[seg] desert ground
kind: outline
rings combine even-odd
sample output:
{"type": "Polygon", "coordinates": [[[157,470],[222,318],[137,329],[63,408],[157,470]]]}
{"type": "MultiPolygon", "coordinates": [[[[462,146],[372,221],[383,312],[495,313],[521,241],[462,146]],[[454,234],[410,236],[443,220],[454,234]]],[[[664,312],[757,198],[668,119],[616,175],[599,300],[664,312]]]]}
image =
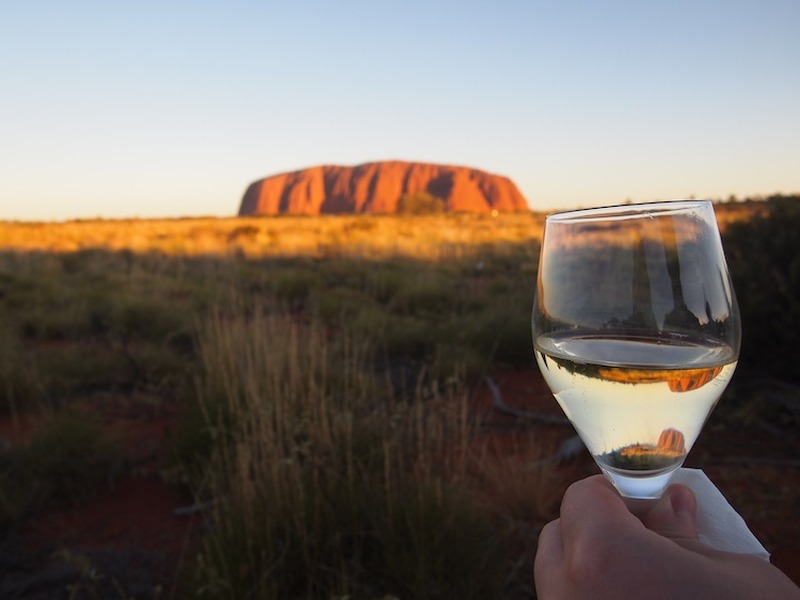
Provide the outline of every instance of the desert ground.
{"type": "MultiPolygon", "coordinates": [[[[544,214],[299,217],[0,223],[0,595],[4,598],[284,598],[362,598],[535,597],[531,569],[538,531],[557,514],[560,497],[571,482],[598,471],[587,452],[559,452],[574,433],[534,366],[530,346],[530,314],[544,214]]],[[[781,318],[796,319],[798,272],[790,233],[782,243],[769,225],[796,232],[780,201],[718,205],[717,212],[743,311],[746,346],[749,330],[771,335],[775,347],[750,351],[689,456],[687,466],[703,468],[772,554],[772,562],[800,583],[800,527],[794,513],[800,502],[800,384],[790,362],[798,349],[779,335],[788,326],[753,309],[748,281],[760,272],[759,288],[786,295],[781,318]],[[769,270],[750,264],[764,253],[769,270]]]]}

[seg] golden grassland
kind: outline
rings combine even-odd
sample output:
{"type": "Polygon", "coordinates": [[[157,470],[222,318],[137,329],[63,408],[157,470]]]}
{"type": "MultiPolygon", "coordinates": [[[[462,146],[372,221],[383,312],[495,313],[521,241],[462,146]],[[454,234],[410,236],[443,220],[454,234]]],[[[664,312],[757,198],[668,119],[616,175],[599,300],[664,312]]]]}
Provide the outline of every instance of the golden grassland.
{"type": "Polygon", "coordinates": [[[335,254],[356,258],[385,258],[395,256],[411,256],[423,258],[457,258],[461,253],[482,245],[507,242],[517,244],[539,238],[544,216],[534,213],[493,216],[476,215],[449,215],[418,217],[364,216],[195,218],[162,220],[94,220],[51,223],[0,222],[0,249],[59,252],[71,252],[92,249],[115,251],[126,250],[139,253],[157,252],[169,255],[234,255],[247,258],[302,256],[320,257],[335,254]]]}
{"type": "MultiPolygon", "coordinates": [[[[433,216],[358,215],[307,217],[297,216],[165,219],[83,220],[60,222],[32,222],[0,221],[0,250],[71,252],[93,249],[142,253],[156,252],[168,255],[230,255],[250,258],[303,256],[316,257],[340,256],[353,258],[380,259],[402,256],[436,260],[442,258],[455,259],[472,255],[481,248],[490,245],[496,248],[505,244],[521,245],[540,240],[545,217],[541,211],[495,215],[449,214],[433,216]]],[[[717,203],[717,215],[721,226],[740,220],[745,220],[762,210],[761,202],[717,203]]]]}

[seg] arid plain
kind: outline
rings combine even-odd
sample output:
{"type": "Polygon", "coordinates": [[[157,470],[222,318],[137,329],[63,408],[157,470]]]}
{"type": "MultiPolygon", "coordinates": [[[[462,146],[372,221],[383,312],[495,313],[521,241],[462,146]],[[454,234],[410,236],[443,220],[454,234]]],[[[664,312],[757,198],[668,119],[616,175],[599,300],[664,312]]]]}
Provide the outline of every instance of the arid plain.
{"type": "MultiPolygon", "coordinates": [[[[588,455],[558,456],[559,445],[573,434],[532,363],[529,322],[544,214],[537,213],[485,215],[296,217],[0,223],[0,514],[3,597],[144,598],[219,597],[534,598],[530,566],[539,528],[556,514],[560,495],[570,482],[595,470],[588,455]]],[[[689,465],[703,467],[774,555],[775,562],[797,579],[799,530],[793,512],[800,499],[797,379],[769,353],[791,359],[797,351],[773,333],[774,347],[751,351],[690,456],[689,465]]],[[[797,199],[717,204],[717,212],[745,318],[745,333],[764,330],[767,317],[751,305],[751,285],[773,290],[787,320],[797,318],[798,271],[792,248],[797,199]]],[[[771,316],[768,326],[787,327],[771,316]]]]}

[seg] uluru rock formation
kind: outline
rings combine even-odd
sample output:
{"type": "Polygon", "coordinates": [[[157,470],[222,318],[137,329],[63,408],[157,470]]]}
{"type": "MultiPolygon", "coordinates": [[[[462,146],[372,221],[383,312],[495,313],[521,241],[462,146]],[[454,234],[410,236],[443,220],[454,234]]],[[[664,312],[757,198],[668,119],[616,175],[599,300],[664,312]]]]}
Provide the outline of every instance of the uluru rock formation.
{"type": "Polygon", "coordinates": [[[239,216],[254,215],[299,214],[305,215],[332,214],[396,213],[401,197],[411,194],[424,193],[442,200],[446,211],[480,213],[496,210],[502,212],[516,212],[529,210],[526,200],[509,178],[466,167],[399,161],[381,161],[352,166],[325,165],[279,174],[255,181],[246,190],[239,211],[239,216]]]}

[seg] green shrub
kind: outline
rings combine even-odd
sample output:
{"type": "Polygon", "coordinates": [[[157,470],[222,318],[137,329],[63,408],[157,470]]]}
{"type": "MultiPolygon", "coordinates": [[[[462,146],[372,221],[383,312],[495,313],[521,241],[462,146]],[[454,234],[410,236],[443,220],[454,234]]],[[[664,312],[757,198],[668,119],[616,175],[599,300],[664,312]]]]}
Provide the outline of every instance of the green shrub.
{"type": "Polygon", "coordinates": [[[416,215],[431,215],[444,213],[446,207],[444,200],[425,192],[416,192],[402,195],[398,201],[396,213],[403,216],[416,215]]]}
{"type": "Polygon", "coordinates": [[[87,415],[63,410],[46,419],[42,427],[26,445],[0,454],[0,526],[25,514],[31,515],[53,504],[68,504],[83,500],[100,484],[109,480],[111,468],[120,457],[119,447],[101,424],[87,415]]]}
{"type": "Polygon", "coordinates": [[[316,288],[312,294],[311,301],[311,310],[315,317],[326,323],[333,324],[346,324],[369,306],[370,299],[356,289],[341,287],[340,288],[326,289],[316,288]]]}
{"type": "Polygon", "coordinates": [[[412,315],[393,315],[386,320],[383,335],[383,341],[386,353],[391,358],[407,358],[415,360],[429,359],[436,348],[436,341],[434,328],[427,321],[412,315]]]}
{"type": "Polygon", "coordinates": [[[388,304],[403,287],[407,285],[414,272],[408,267],[405,268],[399,265],[389,263],[377,266],[371,270],[365,283],[365,291],[376,301],[381,304],[388,304]]]}
{"type": "Polygon", "coordinates": [[[10,327],[0,321],[0,414],[14,414],[25,411],[37,405],[42,398],[41,382],[37,366],[31,354],[12,332],[10,327]]]}
{"type": "Polygon", "coordinates": [[[800,320],[800,197],[776,196],[766,200],[768,209],[765,215],[729,225],[724,234],[724,245],[742,317],[743,339],[739,368],[742,372],[789,381],[800,382],[800,372],[796,367],[800,360],[800,344],[797,339],[797,325],[800,320]]]}
{"type": "Polygon", "coordinates": [[[410,276],[407,284],[396,291],[389,304],[389,308],[393,313],[423,317],[452,314],[457,311],[459,300],[458,291],[452,281],[445,277],[430,272],[423,275],[410,276]]]}
{"type": "Polygon", "coordinates": [[[317,274],[304,268],[296,267],[286,267],[279,272],[274,281],[273,287],[276,298],[283,303],[283,305],[292,311],[298,311],[306,308],[313,289],[321,284],[320,279],[317,274]]]}

